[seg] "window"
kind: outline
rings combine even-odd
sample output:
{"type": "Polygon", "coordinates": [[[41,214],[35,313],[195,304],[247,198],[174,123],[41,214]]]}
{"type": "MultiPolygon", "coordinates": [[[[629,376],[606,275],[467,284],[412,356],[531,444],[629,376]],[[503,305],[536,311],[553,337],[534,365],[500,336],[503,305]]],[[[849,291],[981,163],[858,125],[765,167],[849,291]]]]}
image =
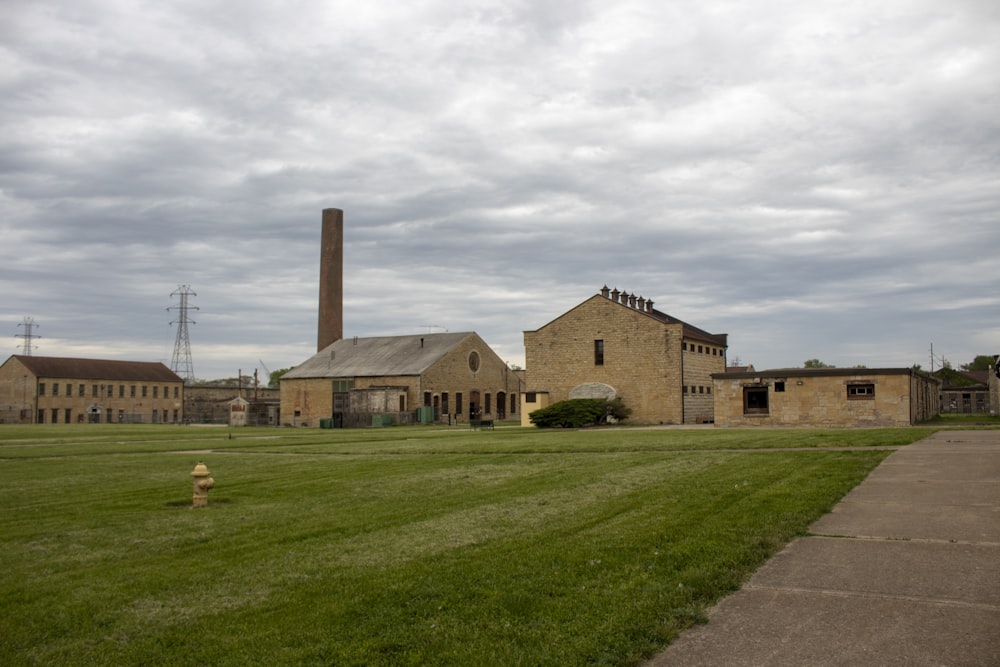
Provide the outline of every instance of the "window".
{"type": "Polygon", "coordinates": [[[463,414],[463,396],[462,392],[456,392],[455,404],[455,408],[456,414],[463,414]]]}
{"type": "Polygon", "coordinates": [[[46,387],[45,383],[39,383],[38,388],[38,392],[39,396],[43,396],[45,395],[46,387]]]}
{"type": "Polygon", "coordinates": [[[777,392],[784,392],[785,390],[785,382],[783,381],[776,381],[774,385],[774,391],[777,392]]]}
{"type": "Polygon", "coordinates": [[[134,398],[135,396],[136,398],[136,386],[131,384],[130,389],[130,397],[134,398]]]}
{"type": "Polygon", "coordinates": [[[536,392],[525,392],[525,403],[532,404],[536,403],[536,392]]]}
{"type": "Polygon", "coordinates": [[[333,391],[339,393],[348,392],[353,389],[353,379],[339,379],[333,381],[333,391]]]}
{"type": "Polygon", "coordinates": [[[175,385],[173,389],[174,389],[173,395],[174,399],[179,398],[179,386],[175,385]]]}
{"type": "Polygon", "coordinates": [[[515,414],[517,411],[517,398],[515,394],[511,394],[510,399],[510,413],[515,414]]]}
{"type": "Polygon", "coordinates": [[[850,400],[869,400],[874,399],[875,393],[875,388],[874,383],[856,383],[847,385],[847,398],[850,400]]]}
{"type": "Polygon", "coordinates": [[[78,387],[78,396],[80,397],[84,397],[85,395],[85,385],[83,384],[79,384],[78,387]]]}
{"type": "Polygon", "coordinates": [[[94,384],[96,385],[92,385],[92,392],[91,396],[96,398],[98,395],[98,385],[94,384]]]}
{"type": "Polygon", "coordinates": [[[147,395],[147,386],[143,385],[141,388],[141,397],[146,399],[147,395]]]}
{"type": "Polygon", "coordinates": [[[57,383],[53,383],[52,390],[52,395],[54,396],[58,396],[59,394],[59,384],[57,383]]]}
{"type": "Polygon", "coordinates": [[[70,408],[65,408],[65,412],[64,417],[65,415],[64,423],[68,424],[72,423],[72,409],[70,408]]]}
{"type": "Polygon", "coordinates": [[[486,393],[484,400],[484,407],[486,415],[492,413],[492,402],[490,393],[486,393]]]}
{"type": "Polygon", "coordinates": [[[448,392],[441,392],[441,410],[442,414],[450,414],[449,396],[448,392]]]}
{"type": "Polygon", "coordinates": [[[700,353],[704,352],[703,351],[703,347],[702,345],[698,345],[697,351],[700,353]]]}
{"type": "Polygon", "coordinates": [[[768,397],[768,389],[766,385],[752,385],[750,386],[744,386],[744,414],[753,415],[765,415],[769,414],[768,397]]]}
{"type": "Polygon", "coordinates": [[[152,395],[153,398],[158,398],[158,397],[159,391],[158,393],[159,387],[157,386],[153,386],[153,390],[152,395]]]}
{"type": "Polygon", "coordinates": [[[65,394],[68,398],[72,396],[72,387],[71,383],[66,383],[65,394]]]}
{"type": "Polygon", "coordinates": [[[125,391],[124,385],[119,385],[119,397],[122,398],[124,397],[125,391]]]}
{"type": "Polygon", "coordinates": [[[478,372],[480,365],[480,358],[478,352],[472,350],[468,357],[468,364],[469,368],[473,373],[478,372]]]}
{"type": "Polygon", "coordinates": [[[594,341],[594,364],[600,366],[604,364],[604,339],[598,339],[594,341]]]}

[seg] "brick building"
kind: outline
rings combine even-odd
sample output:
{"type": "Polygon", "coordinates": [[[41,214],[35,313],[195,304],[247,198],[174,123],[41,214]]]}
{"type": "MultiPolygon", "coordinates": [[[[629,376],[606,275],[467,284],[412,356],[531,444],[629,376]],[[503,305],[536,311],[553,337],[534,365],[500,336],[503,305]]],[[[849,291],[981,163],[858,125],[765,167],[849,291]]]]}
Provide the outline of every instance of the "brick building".
{"type": "MultiPolygon", "coordinates": [[[[653,308],[653,301],[604,286],[597,294],[540,328],[524,332],[526,368],[526,400],[545,395],[545,403],[554,403],[574,397],[592,395],[619,396],[632,411],[630,423],[673,424],[711,423],[714,418],[712,374],[726,370],[727,334],[711,334],[653,308]]],[[[538,409],[529,404],[524,410],[538,409]]]]}
{"type": "Polygon", "coordinates": [[[500,420],[517,414],[520,378],[475,332],[341,339],[329,344],[308,360],[284,374],[281,379],[281,420],[284,425],[321,427],[321,420],[329,420],[332,427],[354,427],[423,421],[452,423],[473,418],[500,420]]]}
{"type": "Polygon", "coordinates": [[[716,425],[730,427],[763,426],[877,427],[908,426],[927,420],[938,414],[940,380],[933,376],[910,368],[882,369],[795,368],[755,372],[721,373],[713,375],[716,425]]]}
{"type": "Polygon", "coordinates": [[[0,419],[5,423],[176,423],[183,420],[184,385],[182,378],[159,362],[146,362],[12,355],[0,368],[0,419]]]}

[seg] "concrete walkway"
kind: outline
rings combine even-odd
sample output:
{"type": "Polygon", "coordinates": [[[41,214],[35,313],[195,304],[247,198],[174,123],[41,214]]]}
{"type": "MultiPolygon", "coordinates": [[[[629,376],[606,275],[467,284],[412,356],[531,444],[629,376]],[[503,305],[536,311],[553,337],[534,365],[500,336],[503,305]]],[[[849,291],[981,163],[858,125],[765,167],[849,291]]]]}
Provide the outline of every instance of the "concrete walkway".
{"type": "Polygon", "coordinates": [[[983,431],[944,431],[894,452],[830,512],[811,525],[809,536],[795,540],[758,570],[741,590],[724,599],[709,614],[709,623],[688,630],[645,667],[744,666],[790,667],[847,665],[966,666],[1000,666],[1000,430],[983,431]]]}

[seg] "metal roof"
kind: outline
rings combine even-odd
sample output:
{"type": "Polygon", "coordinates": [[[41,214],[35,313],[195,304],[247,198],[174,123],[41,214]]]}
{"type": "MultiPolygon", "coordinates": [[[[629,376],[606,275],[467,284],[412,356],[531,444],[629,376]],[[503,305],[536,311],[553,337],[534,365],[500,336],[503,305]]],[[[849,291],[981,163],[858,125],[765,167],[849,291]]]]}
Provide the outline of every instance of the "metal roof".
{"type": "Polygon", "coordinates": [[[96,379],[118,381],[182,382],[183,379],[160,362],[149,362],[127,361],[22,355],[13,355],[10,359],[16,359],[37,377],[53,378],[96,379]]]}
{"type": "Polygon", "coordinates": [[[477,334],[471,332],[340,339],[283,375],[283,379],[372,377],[420,375],[466,339],[477,334]]]}

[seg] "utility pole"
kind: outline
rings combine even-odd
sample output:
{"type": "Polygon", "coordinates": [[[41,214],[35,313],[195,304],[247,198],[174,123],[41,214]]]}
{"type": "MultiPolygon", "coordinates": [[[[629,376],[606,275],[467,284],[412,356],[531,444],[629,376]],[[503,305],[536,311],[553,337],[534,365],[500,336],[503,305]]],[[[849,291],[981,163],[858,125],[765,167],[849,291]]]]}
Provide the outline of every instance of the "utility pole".
{"type": "Polygon", "coordinates": [[[15,336],[23,339],[24,341],[20,347],[23,349],[25,356],[32,356],[32,341],[40,336],[34,334],[34,328],[39,326],[34,322],[33,318],[25,316],[22,323],[18,324],[18,327],[24,327],[24,333],[15,334],[15,336]]]}
{"type": "Polygon", "coordinates": [[[179,317],[169,324],[178,324],[177,333],[171,364],[171,369],[184,379],[185,383],[191,383],[195,380],[191,351],[188,324],[196,324],[189,317],[189,310],[198,310],[198,307],[189,305],[188,296],[198,296],[188,285],[179,285],[177,290],[171,293],[171,297],[178,296],[180,300],[180,305],[168,307],[167,310],[179,310],[179,317]]]}

